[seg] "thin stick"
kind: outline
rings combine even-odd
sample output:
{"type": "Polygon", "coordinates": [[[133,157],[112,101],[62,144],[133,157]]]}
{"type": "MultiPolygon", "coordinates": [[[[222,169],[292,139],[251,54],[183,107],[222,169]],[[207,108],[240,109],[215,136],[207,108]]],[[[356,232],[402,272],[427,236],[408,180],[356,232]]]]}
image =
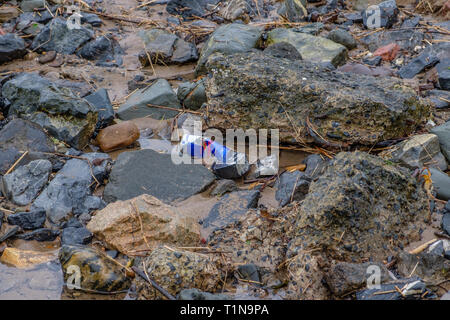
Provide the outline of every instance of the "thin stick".
{"type": "Polygon", "coordinates": [[[27,155],[29,151],[27,151],[29,150],[25,151],[22,155],[8,170],[5,174],[6,175],[12,172],[14,169],[23,158],[27,155]]]}
{"type": "Polygon", "coordinates": [[[132,270],[142,278],[153,286],[153,287],[167,298],[170,300],[176,300],[170,293],[163,288],[158,285],[155,281],[148,277],[147,276],[143,271],[134,266],[133,265],[132,270]]]}

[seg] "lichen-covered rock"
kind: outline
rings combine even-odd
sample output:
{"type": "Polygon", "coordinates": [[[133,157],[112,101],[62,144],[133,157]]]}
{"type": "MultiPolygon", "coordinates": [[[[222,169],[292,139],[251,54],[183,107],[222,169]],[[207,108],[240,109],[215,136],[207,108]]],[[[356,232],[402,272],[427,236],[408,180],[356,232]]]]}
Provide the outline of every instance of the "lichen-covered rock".
{"type": "MultiPolygon", "coordinates": [[[[155,282],[175,297],[181,290],[193,288],[198,289],[202,291],[213,292],[219,289],[225,274],[218,257],[213,254],[206,255],[189,251],[167,248],[169,247],[157,247],[149,256],[145,258],[145,263],[147,274],[156,281],[155,282]]],[[[149,285],[138,281],[137,286],[137,292],[139,292],[141,298],[152,299],[158,299],[161,295],[149,285]]]]}
{"type": "Polygon", "coordinates": [[[249,209],[247,213],[238,220],[212,232],[208,239],[208,245],[213,248],[222,251],[229,252],[228,256],[234,264],[255,264],[263,273],[267,272],[274,273],[278,271],[278,267],[284,265],[286,251],[287,245],[290,240],[289,236],[294,225],[296,213],[295,210],[286,210],[278,215],[272,215],[272,213],[263,213],[259,210],[249,209]]]}
{"type": "Polygon", "coordinates": [[[2,90],[2,94],[11,102],[11,106],[9,110],[9,115],[15,115],[36,123],[40,125],[56,138],[65,142],[78,149],[85,147],[95,129],[97,121],[97,112],[91,105],[84,100],[74,95],[70,89],[64,88],[42,77],[35,73],[22,73],[4,84],[2,90]]]}
{"type": "Polygon", "coordinates": [[[63,270],[65,282],[75,286],[78,285],[82,291],[84,289],[105,292],[111,292],[127,290],[130,286],[131,282],[125,275],[125,274],[118,265],[107,258],[101,253],[95,249],[83,246],[69,245],[64,245],[60,250],[59,255],[59,259],[63,270]],[[79,283],[76,282],[79,278],[79,283]]]}
{"type": "Polygon", "coordinates": [[[297,32],[283,28],[278,28],[269,32],[266,44],[268,45],[283,42],[291,43],[299,52],[305,61],[321,63],[330,63],[336,66],[344,64],[347,58],[347,49],[342,45],[328,39],[322,37],[314,36],[301,32],[297,32]]]}
{"type": "Polygon", "coordinates": [[[206,91],[208,102],[206,122],[208,126],[224,129],[234,128],[250,129],[279,128],[281,140],[288,142],[313,141],[330,146],[342,146],[342,143],[356,143],[370,145],[382,141],[408,135],[429,116],[431,105],[422,101],[412,89],[403,86],[395,78],[381,79],[361,75],[329,71],[309,62],[280,59],[255,51],[230,56],[216,55],[210,57],[207,68],[211,75],[206,82],[206,91]]]}
{"type": "Polygon", "coordinates": [[[381,158],[361,152],[341,152],[334,158],[324,174],[316,181],[311,183],[309,192],[301,205],[297,220],[295,240],[297,247],[292,243],[292,251],[323,248],[327,256],[337,260],[361,262],[363,258],[370,258],[380,261],[393,252],[397,251],[412,241],[420,239],[420,228],[424,226],[424,221],[428,215],[428,204],[426,195],[420,184],[412,177],[408,170],[387,163],[381,158]]]}
{"type": "Polygon", "coordinates": [[[174,208],[149,195],[143,195],[126,201],[118,201],[110,204],[93,216],[87,227],[96,237],[106,242],[106,244],[119,251],[127,255],[148,249],[148,244],[153,248],[162,244],[167,244],[181,246],[195,246],[199,244],[200,238],[200,225],[192,218],[186,217],[181,214],[174,208]]]}

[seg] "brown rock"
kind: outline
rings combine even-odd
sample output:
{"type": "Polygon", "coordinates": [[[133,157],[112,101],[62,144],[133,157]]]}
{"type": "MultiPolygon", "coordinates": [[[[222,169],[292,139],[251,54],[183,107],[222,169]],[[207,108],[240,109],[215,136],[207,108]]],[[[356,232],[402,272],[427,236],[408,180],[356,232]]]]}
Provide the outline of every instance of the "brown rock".
{"type": "Polygon", "coordinates": [[[110,126],[101,130],[97,136],[97,140],[98,144],[102,151],[106,152],[127,147],[137,140],[139,138],[140,134],[138,127],[134,123],[130,121],[125,121],[118,124],[110,126]]]}
{"type": "Polygon", "coordinates": [[[38,58],[39,63],[44,64],[51,62],[55,59],[57,55],[56,51],[50,51],[42,55],[38,58]]]}
{"type": "Polygon", "coordinates": [[[149,195],[143,195],[126,201],[118,201],[110,204],[105,208],[97,213],[88,224],[87,228],[98,238],[105,241],[111,247],[127,255],[134,254],[140,250],[150,250],[161,244],[173,244],[179,246],[193,246],[198,245],[200,238],[200,226],[193,218],[182,216],[175,208],[165,204],[156,198],[149,195]]]}
{"type": "Polygon", "coordinates": [[[10,20],[19,16],[20,14],[19,10],[15,7],[9,6],[2,6],[4,5],[0,6],[0,23],[6,22],[10,20]]]}
{"type": "Polygon", "coordinates": [[[392,61],[396,57],[398,52],[400,48],[398,44],[394,43],[392,43],[385,46],[379,48],[375,51],[373,55],[375,56],[379,56],[385,61],[392,61]]]}
{"type": "Polygon", "coordinates": [[[19,268],[26,268],[31,267],[35,265],[45,263],[57,259],[57,254],[50,252],[39,252],[28,250],[23,250],[15,248],[5,248],[1,257],[0,262],[19,268]]]}

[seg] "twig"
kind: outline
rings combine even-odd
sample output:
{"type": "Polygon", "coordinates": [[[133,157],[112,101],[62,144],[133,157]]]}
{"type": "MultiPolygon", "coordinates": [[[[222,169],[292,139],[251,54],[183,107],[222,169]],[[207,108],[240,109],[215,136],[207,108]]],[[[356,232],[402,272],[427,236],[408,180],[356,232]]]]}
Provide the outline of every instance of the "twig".
{"type": "Polygon", "coordinates": [[[21,157],[17,160],[16,161],[8,170],[5,174],[6,175],[12,172],[14,169],[23,158],[27,155],[29,151],[28,150],[24,152],[21,157]]]}
{"type": "Polygon", "coordinates": [[[145,274],[144,273],[143,271],[134,266],[132,268],[133,271],[146,281],[151,284],[153,288],[154,288],[170,300],[176,300],[170,293],[163,288],[159,286],[156,282],[145,274]]]}

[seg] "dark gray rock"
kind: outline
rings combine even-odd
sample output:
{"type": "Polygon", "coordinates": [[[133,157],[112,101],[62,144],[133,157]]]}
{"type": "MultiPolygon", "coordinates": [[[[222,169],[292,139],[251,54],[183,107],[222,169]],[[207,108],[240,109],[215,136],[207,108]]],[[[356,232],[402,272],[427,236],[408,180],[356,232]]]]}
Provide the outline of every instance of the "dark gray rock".
{"type": "Polygon", "coordinates": [[[430,168],[433,189],[436,193],[436,197],[440,199],[445,201],[450,200],[450,177],[446,174],[439,170],[435,168],[430,168]]]}
{"type": "Polygon", "coordinates": [[[450,235],[450,212],[446,213],[445,213],[442,218],[442,223],[441,225],[443,230],[449,235],[450,235]]]}
{"type": "Polygon", "coordinates": [[[83,23],[87,23],[93,26],[94,27],[99,27],[102,25],[102,21],[98,15],[90,13],[82,12],[81,13],[81,22],[83,23]]]}
{"type": "Polygon", "coordinates": [[[166,8],[167,12],[173,15],[183,17],[184,19],[193,18],[194,16],[201,17],[205,15],[208,11],[207,10],[208,5],[216,5],[221,0],[170,0],[167,4],[166,8]]]}
{"type": "Polygon", "coordinates": [[[300,22],[304,21],[308,14],[306,7],[306,0],[285,0],[284,2],[286,9],[286,16],[289,21],[294,22],[300,22]]]}
{"type": "Polygon", "coordinates": [[[439,141],[441,149],[442,152],[447,159],[447,160],[450,164],[450,121],[447,121],[447,122],[439,126],[437,126],[430,130],[432,131],[430,132],[438,136],[439,141]]]}
{"type": "Polygon", "coordinates": [[[174,46],[174,50],[170,60],[171,63],[177,64],[181,64],[196,61],[198,58],[198,52],[196,47],[193,43],[185,41],[179,38],[175,42],[174,46]]]}
{"type": "Polygon", "coordinates": [[[430,132],[438,136],[439,141],[442,153],[443,153],[449,163],[450,163],[450,121],[447,121],[447,122],[439,126],[437,126],[430,130],[432,131],[430,132]]]}
{"type": "Polygon", "coordinates": [[[28,240],[34,240],[42,242],[45,241],[53,241],[59,236],[60,232],[59,230],[55,230],[46,228],[40,228],[27,233],[22,234],[15,236],[19,239],[28,240]]]}
{"type": "Polygon", "coordinates": [[[217,28],[210,36],[202,49],[201,54],[196,69],[196,74],[199,75],[206,73],[205,63],[207,62],[209,56],[214,53],[219,52],[228,55],[239,52],[244,52],[253,48],[256,48],[262,33],[262,28],[238,23],[233,23],[231,24],[223,25],[217,28]]]}
{"type": "Polygon", "coordinates": [[[173,163],[169,154],[160,154],[152,150],[139,150],[141,151],[125,152],[119,155],[112,169],[108,183],[105,188],[104,195],[104,200],[109,203],[119,200],[127,200],[143,194],[149,194],[154,196],[164,202],[169,203],[175,200],[181,199],[185,199],[206,189],[215,179],[214,175],[202,165],[184,164],[177,165],[173,163]]]}
{"type": "Polygon", "coordinates": [[[250,169],[250,165],[245,155],[246,154],[242,154],[234,153],[232,157],[227,158],[226,161],[217,161],[213,164],[211,168],[216,175],[221,178],[226,179],[234,179],[239,178],[245,175],[250,169]]]}
{"type": "Polygon", "coordinates": [[[70,89],[61,87],[35,73],[22,73],[4,84],[2,90],[3,96],[7,98],[11,103],[9,111],[9,115],[15,115],[40,125],[56,138],[63,141],[76,148],[81,149],[85,147],[95,129],[97,121],[97,112],[84,100],[74,95],[70,89]]]}
{"type": "Polygon", "coordinates": [[[299,201],[304,199],[309,190],[310,181],[307,177],[304,172],[298,171],[291,172],[284,172],[279,178],[277,185],[277,190],[274,198],[278,201],[280,207],[282,207],[293,201],[299,201]]]}
{"type": "Polygon", "coordinates": [[[11,33],[8,33],[4,35],[0,35],[0,64],[16,59],[21,58],[27,53],[24,40],[15,34],[11,33]]]}
{"type": "Polygon", "coordinates": [[[310,35],[317,36],[322,32],[325,26],[323,23],[319,22],[315,22],[306,25],[290,29],[292,30],[292,31],[301,33],[305,33],[310,35]]]}
{"type": "Polygon", "coordinates": [[[245,190],[243,191],[237,191],[226,194],[213,207],[206,218],[202,222],[204,228],[213,227],[214,229],[223,227],[237,220],[251,208],[256,208],[261,193],[257,190],[245,190]]]}
{"type": "Polygon", "coordinates": [[[87,43],[78,51],[78,55],[88,60],[97,60],[96,65],[106,67],[117,67],[122,65],[122,56],[124,52],[117,41],[111,36],[104,35],[98,37],[94,40],[87,43]]]}
{"type": "Polygon", "coordinates": [[[348,20],[354,23],[361,23],[363,22],[363,18],[361,13],[359,12],[352,12],[348,13],[344,13],[344,17],[348,20]]]}
{"type": "Polygon", "coordinates": [[[380,284],[390,280],[389,272],[382,263],[368,262],[362,264],[342,262],[338,262],[332,266],[327,274],[325,275],[327,284],[334,295],[341,296],[353,291],[361,289],[368,284],[370,275],[373,273],[374,269],[369,269],[378,267],[380,272],[381,272],[380,284]]]}
{"type": "Polygon", "coordinates": [[[42,30],[34,39],[31,46],[32,50],[45,51],[56,51],[65,54],[72,54],[86,42],[93,38],[94,32],[83,27],[79,29],[74,29],[70,30],[67,26],[66,21],[61,18],[55,18],[45,26],[42,30]]]}
{"type": "Polygon", "coordinates": [[[337,43],[344,45],[349,50],[353,49],[357,47],[357,43],[353,36],[348,32],[339,28],[337,28],[333,30],[327,35],[327,38],[337,43]]]}
{"type": "Polygon", "coordinates": [[[184,289],[180,291],[178,298],[178,300],[230,300],[229,296],[225,294],[213,294],[206,292],[204,292],[194,288],[195,289],[184,289]]]}
{"type": "Polygon", "coordinates": [[[180,84],[177,91],[177,96],[179,100],[183,105],[186,108],[193,110],[198,110],[207,100],[205,91],[204,80],[202,79],[196,82],[185,82],[180,84]]]}
{"type": "Polygon", "coordinates": [[[111,103],[107,89],[101,88],[94,93],[85,97],[86,100],[95,108],[98,113],[98,121],[96,127],[97,130],[105,127],[111,124],[114,119],[114,110],[111,103]]]}
{"type": "Polygon", "coordinates": [[[30,152],[21,160],[20,164],[24,165],[36,159],[45,159],[50,157],[47,153],[55,152],[56,148],[51,140],[39,125],[22,119],[14,119],[7,124],[0,132],[0,174],[4,174],[27,149],[30,152]]]}
{"type": "Polygon", "coordinates": [[[20,206],[25,206],[32,202],[46,184],[49,176],[52,170],[52,165],[50,161],[46,160],[35,160],[26,165],[20,167],[9,174],[2,177],[2,186],[3,194],[12,202],[20,206]]]}
{"type": "Polygon", "coordinates": [[[424,33],[420,31],[416,31],[409,29],[402,29],[398,30],[384,30],[373,33],[359,39],[372,53],[377,49],[391,43],[395,43],[399,45],[401,49],[408,50],[406,51],[412,52],[416,46],[421,46],[424,39],[424,33]]]}
{"type": "Polygon", "coordinates": [[[381,64],[382,60],[381,56],[375,56],[375,57],[368,59],[363,59],[363,62],[368,65],[371,66],[379,66],[381,64]]]}
{"type": "Polygon", "coordinates": [[[405,252],[400,253],[397,258],[397,269],[400,275],[407,277],[411,274],[412,270],[415,269],[414,274],[427,282],[435,283],[448,280],[448,274],[450,271],[450,260],[446,259],[443,254],[439,255],[433,254],[424,251],[416,255],[405,252]]]}
{"type": "Polygon", "coordinates": [[[121,105],[117,112],[118,117],[123,120],[129,120],[148,116],[155,119],[167,119],[175,116],[179,113],[175,111],[151,107],[147,104],[170,107],[179,109],[181,106],[175,93],[169,83],[164,79],[160,79],[148,87],[137,91],[130,96],[126,102],[121,105]]]}
{"type": "Polygon", "coordinates": [[[0,235],[0,243],[1,243],[14,236],[20,231],[20,227],[18,226],[14,226],[4,231],[2,235],[0,235]]]}
{"type": "Polygon", "coordinates": [[[63,167],[39,196],[32,205],[32,209],[42,209],[46,211],[50,222],[57,224],[65,221],[73,214],[78,215],[88,211],[93,208],[88,208],[87,204],[91,203],[91,185],[93,180],[88,162],[80,159],[72,159],[67,161],[63,167]]]}
{"type": "Polygon", "coordinates": [[[229,192],[236,191],[238,188],[236,184],[233,180],[223,179],[217,180],[217,184],[211,192],[210,196],[222,196],[227,193],[229,192]]]}
{"type": "Polygon", "coordinates": [[[404,79],[412,79],[414,76],[428,68],[432,67],[438,63],[439,59],[437,56],[431,55],[427,52],[423,52],[418,56],[413,59],[407,64],[405,66],[401,67],[397,74],[404,79]]]}
{"type": "Polygon", "coordinates": [[[261,282],[258,266],[254,264],[247,264],[243,265],[239,265],[237,269],[237,271],[240,277],[240,279],[243,279],[252,281],[257,282],[261,282]]]}
{"type": "Polygon", "coordinates": [[[422,168],[426,166],[433,167],[443,170],[447,170],[447,164],[444,156],[442,155],[440,146],[438,136],[434,134],[423,134],[419,135],[414,135],[409,139],[401,142],[388,151],[388,156],[386,157],[396,162],[411,169],[422,168]]]}
{"type": "Polygon", "coordinates": [[[76,218],[70,218],[68,221],[64,222],[61,226],[63,229],[68,228],[79,228],[83,227],[83,224],[76,218]]]}
{"type": "Polygon", "coordinates": [[[89,243],[92,239],[93,235],[92,234],[89,230],[84,227],[68,227],[63,229],[61,236],[61,245],[85,245],[89,243]]]}
{"type": "Polygon", "coordinates": [[[401,28],[412,28],[417,27],[422,18],[421,16],[415,16],[415,17],[404,20],[401,26],[401,28]]]}
{"type": "Polygon", "coordinates": [[[180,64],[198,60],[198,53],[196,47],[193,43],[187,42],[166,30],[162,29],[156,29],[144,30],[138,33],[143,40],[146,48],[139,54],[139,59],[143,67],[144,66],[150,65],[149,56],[152,61],[152,64],[159,64],[163,65],[168,64],[180,64]]]}
{"type": "Polygon", "coordinates": [[[285,42],[280,42],[271,45],[267,47],[264,51],[264,53],[278,58],[283,58],[288,59],[293,61],[298,60],[302,60],[302,56],[301,55],[298,51],[292,44],[285,42]]]}
{"type": "Polygon", "coordinates": [[[328,164],[328,159],[324,161],[323,157],[319,154],[312,154],[307,157],[304,161],[305,165],[306,163],[306,168],[304,172],[308,177],[314,180],[315,179],[321,176],[325,171],[326,167],[328,164]]]}
{"type": "Polygon", "coordinates": [[[450,108],[450,92],[448,91],[440,90],[434,89],[436,90],[431,90],[427,91],[427,96],[435,105],[436,109],[443,109],[450,108]]]}
{"type": "Polygon", "coordinates": [[[7,219],[8,223],[12,225],[16,225],[20,226],[23,230],[32,230],[37,229],[43,227],[46,220],[46,212],[43,210],[34,210],[36,211],[24,212],[15,213],[9,215],[7,219]]]}
{"type": "Polygon", "coordinates": [[[363,22],[364,26],[370,29],[381,28],[379,27],[390,28],[396,22],[399,11],[396,4],[396,0],[388,0],[374,6],[369,6],[362,14],[363,22]],[[375,16],[379,16],[379,19],[376,19],[375,16]],[[379,14],[375,13],[379,11],[379,14]],[[374,9],[377,8],[378,10],[374,9]]]}
{"type": "Polygon", "coordinates": [[[418,281],[422,284],[419,289],[415,295],[409,294],[407,298],[410,299],[423,299],[422,296],[424,294],[425,290],[422,283],[419,278],[415,277],[408,279],[401,279],[397,281],[384,284],[381,284],[379,288],[375,288],[367,289],[357,292],[356,295],[357,300],[401,300],[405,298],[395,288],[404,288],[408,284],[414,284],[418,281]]]}

